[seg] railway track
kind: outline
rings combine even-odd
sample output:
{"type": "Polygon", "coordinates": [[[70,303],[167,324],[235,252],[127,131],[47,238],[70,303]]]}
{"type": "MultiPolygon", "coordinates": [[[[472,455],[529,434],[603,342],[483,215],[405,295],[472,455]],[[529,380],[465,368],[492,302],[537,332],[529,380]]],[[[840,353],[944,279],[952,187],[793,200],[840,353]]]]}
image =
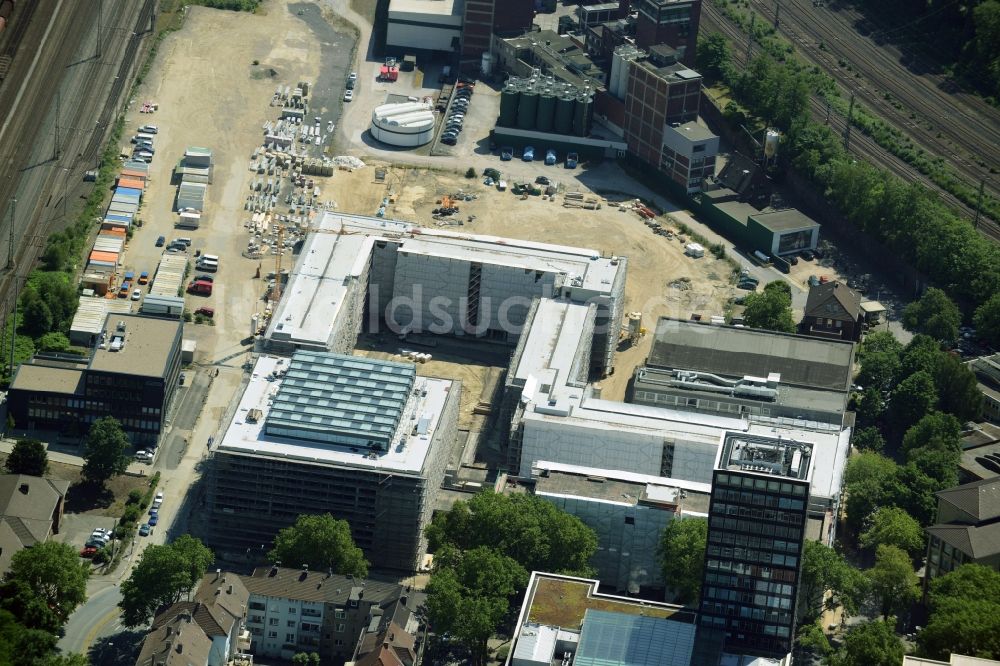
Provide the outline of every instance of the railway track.
{"type": "MultiPolygon", "coordinates": [[[[944,77],[916,76],[890,51],[858,33],[848,22],[840,20],[838,14],[825,7],[816,7],[808,0],[785,0],[781,3],[779,30],[791,39],[803,56],[821,66],[846,89],[853,92],[880,116],[930,153],[942,157],[972,186],[977,186],[981,179],[985,181],[987,192],[995,197],[1000,193],[1000,176],[989,172],[990,167],[1000,166],[1000,113],[981,103],[974,106],[942,90],[948,83],[944,77]],[[893,105],[886,95],[899,102],[901,108],[893,105]],[[850,71],[840,63],[848,63],[850,71]]],[[[769,21],[774,21],[776,6],[768,0],[751,0],[751,6],[769,21]]]]}
{"type": "MultiPolygon", "coordinates": [[[[919,182],[932,191],[944,202],[971,221],[975,216],[975,210],[936,184],[914,167],[897,157],[881,146],[872,138],[855,127],[850,136],[850,152],[867,161],[883,168],[907,181],[919,182]]],[[[710,2],[704,2],[701,20],[703,25],[723,34],[734,46],[732,57],[735,66],[746,67],[746,46],[747,34],[727,18],[710,2]]],[[[983,235],[1000,243],[1000,225],[982,215],[978,229],[983,235]]],[[[825,118],[827,114],[827,102],[819,96],[813,96],[810,101],[810,110],[815,119],[825,118]]],[[[831,109],[828,125],[842,137],[847,125],[846,117],[831,109]]],[[[754,44],[754,53],[759,49],[759,45],[754,44]]],[[[785,15],[782,10],[782,23],[785,15]]]]}

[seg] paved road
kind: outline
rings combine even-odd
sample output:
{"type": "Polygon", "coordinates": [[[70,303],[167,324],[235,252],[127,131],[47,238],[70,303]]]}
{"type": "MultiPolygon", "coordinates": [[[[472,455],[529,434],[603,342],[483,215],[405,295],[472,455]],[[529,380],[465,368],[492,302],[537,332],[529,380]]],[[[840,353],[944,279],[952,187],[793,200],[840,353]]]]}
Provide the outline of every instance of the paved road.
{"type": "Polygon", "coordinates": [[[112,635],[122,630],[119,618],[118,604],[122,597],[117,585],[103,580],[100,589],[95,592],[90,592],[90,596],[86,604],[76,611],[67,624],[65,636],[60,639],[56,646],[65,653],[73,652],[85,654],[95,640],[112,635]]]}

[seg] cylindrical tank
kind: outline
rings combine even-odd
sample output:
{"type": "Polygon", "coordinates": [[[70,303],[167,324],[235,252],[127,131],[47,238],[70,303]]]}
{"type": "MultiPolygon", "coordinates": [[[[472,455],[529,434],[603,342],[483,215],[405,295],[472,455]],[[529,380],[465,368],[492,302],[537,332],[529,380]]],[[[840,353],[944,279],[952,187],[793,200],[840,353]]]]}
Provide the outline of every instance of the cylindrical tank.
{"type": "Polygon", "coordinates": [[[514,127],[517,120],[520,95],[517,82],[508,81],[501,94],[499,113],[498,125],[502,127],[514,127]]]}
{"type": "Polygon", "coordinates": [[[535,130],[543,132],[550,132],[553,128],[556,99],[551,89],[545,89],[540,93],[536,121],[536,125],[535,130]]]}
{"type": "Polygon", "coordinates": [[[567,93],[557,99],[556,104],[554,120],[554,131],[559,134],[570,134],[572,131],[575,106],[575,98],[567,93]]]}
{"type": "Polygon", "coordinates": [[[257,335],[260,327],[261,321],[261,317],[259,313],[254,313],[251,317],[251,327],[250,334],[252,338],[257,335]]]}
{"type": "Polygon", "coordinates": [[[532,130],[536,121],[539,96],[534,86],[526,89],[521,93],[519,102],[517,122],[517,128],[525,130],[532,130]]]}
{"type": "Polygon", "coordinates": [[[484,77],[489,77],[492,75],[493,65],[493,55],[489,52],[483,52],[481,59],[481,70],[484,77]]]}
{"type": "Polygon", "coordinates": [[[764,150],[765,156],[770,159],[776,156],[780,140],[780,133],[776,130],[768,129],[765,136],[764,150]]]}
{"type": "Polygon", "coordinates": [[[584,92],[577,96],[575,106],[572,124],[572,131],[574,135],[584,137],[588,135],[590,127],[590,122],[593,111],[593,100],[592,95],[584,92]]]}

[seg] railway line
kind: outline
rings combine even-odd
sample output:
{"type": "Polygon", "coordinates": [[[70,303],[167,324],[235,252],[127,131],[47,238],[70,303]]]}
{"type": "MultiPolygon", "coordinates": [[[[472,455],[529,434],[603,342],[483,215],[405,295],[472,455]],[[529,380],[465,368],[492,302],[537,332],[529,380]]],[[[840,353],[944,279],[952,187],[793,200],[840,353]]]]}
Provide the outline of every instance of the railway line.
{"type": "MultiPolygon", "coordinates": [[[[933,155],[941,156],[973,187],[984,179],[987,192],[995,197],[1000,193],[1000,176],[989,172],[990,167],[1000,166],[1000,113],[983,102],[959,98],[943,90],[949,83],[943,76],[915,75],[899,61],[902,56],[860,34],[849,21],[842,20],[839,13],[824,6],[816,7],[808,0],[785,0],[781,4],[779,30],[791,39],[803,56],[821,66],[847,90],[853,92],[879,115],[933,155]],[[886,99],[886,95],[899,102],[899,108],[886,99]],[[840,63],[847,63],[849,70],[840,63]]],[[[751,0],[751,6],[773,23],[777,6],[768,0],[751,0]]]]}
{"type": "MultiPolygon", "coordinates": [[[[910,182],[919,182],[932,191],[943,201],[971,221],[975,216],[975,210],[939,186],[915,168],[879,145],[873,138],[854,128],[850,140],[850,152],[873,164],[881,167],[910,182]]],[[[745,50],[747,34],[727,18],[709,1],[702,5],[702,25],[721,33],[734,45],[733,54],[734,65],[746,66],[745,50]]],[[[1000,243],[1000,225],[982,215],[978,229],[983,235],[1000,243]]],[[[832,109],[829,114],[828,124],[839,135],[843,136],[847,123],[846,118],[832,109]]],[[[821,97],[812,96],[810,106],[813,117],[818,119],[827,117],[827,104],[821,97]]],[[[783,3],[782,24],[785,16],[783,3]]]]}
{"type": "Polygon", "coordinates": [[[104,0],[101,57],[96,56],[96,19],[90,3],[79,3],[72,0],[38,0],[32,21],[22,23],[19,44],[3,40],[3,51],[15,54],[0,88],[0,112],[7,134],[0,146],[0,268],[6,267],[12,239],[15,270],[5,269],[0,275],[0,315],[3,323],[14,302],[15,285],[21,285],[40,254],[48,234],[69,223],[67,200],[77,194],[89,193],[91,187],[82,185],[83,171],[97,166],[108,129],[124,101],[123,97],[130,84],[144,32],[155,9],[155,0],[145,0],[142,4],[128,0],[104,0]],[[17,197],[16,217],[11,215],[10,201],[17,197]],[[57,151],[55,126],[60,136],[57,151]]]}

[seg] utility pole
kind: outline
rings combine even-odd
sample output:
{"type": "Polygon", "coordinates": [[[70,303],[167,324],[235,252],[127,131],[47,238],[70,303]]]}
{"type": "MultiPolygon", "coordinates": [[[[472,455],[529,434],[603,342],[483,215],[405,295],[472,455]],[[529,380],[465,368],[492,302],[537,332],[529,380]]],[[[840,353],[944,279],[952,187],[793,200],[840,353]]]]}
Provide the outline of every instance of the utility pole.
{"type": "Polygon", "coordinates": [[[15,196],[12,200],[11,209],[10,232],[7,267],[8,270],[13,269],[14,265],[13,255],[14,256],[15,233],[16,211],[16,206],[17,200],[15,196]]]}
{"type": "Polygon", "coordinates": [[[974,228],[978,230],[980,220],[982,204],[984,194],[984,190],[985,180],[981,179],[978,195],[976,211],[974,222],[974,228]]]}
{"type": "Polygon", "coordinates": [[[844,136],[844,143],[845,151],[850,151],[850,141],[853,112],[853,108],[855,100],[855,96],[853,92],[850,99],[849,108],[846,121],[844,136]]]}
{"type": "Polygon", "coordinates": [[[17,308],[19,293],[18,277],[15,270],[13,278],[14,293],[13,308],[13,317],[9,332],[11,340],[10,343],[10,354],[9,365],[10,379],[13,380],[14,370],[15,351],[17,323],[17,308]]]}
{"type": "Polygon", "coordinates": [[[774,23],[774,28],[777,30],[780,24],[780,0],[776,0],[775,16],[774,23]]]}
{"type": "Polygon", "coordinates": [[[748,36],[746,54],[746,59],[745,64],[748,66],[750,62],[755,25],[755,20],[756,16],[755,13],[751,13],[751,21],[748,36]]]}

